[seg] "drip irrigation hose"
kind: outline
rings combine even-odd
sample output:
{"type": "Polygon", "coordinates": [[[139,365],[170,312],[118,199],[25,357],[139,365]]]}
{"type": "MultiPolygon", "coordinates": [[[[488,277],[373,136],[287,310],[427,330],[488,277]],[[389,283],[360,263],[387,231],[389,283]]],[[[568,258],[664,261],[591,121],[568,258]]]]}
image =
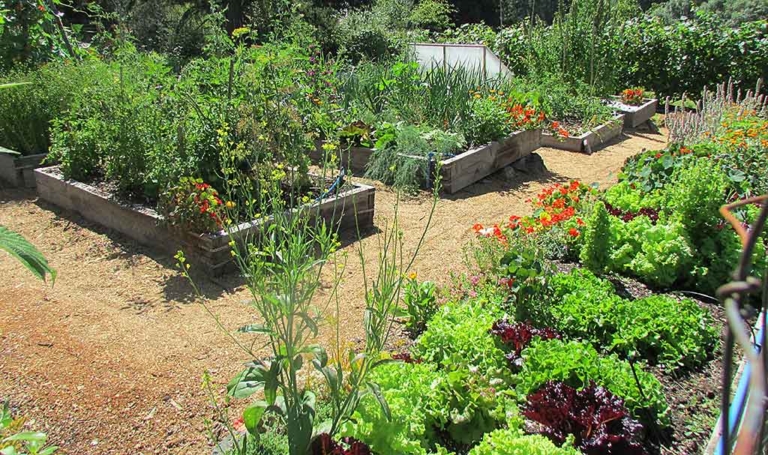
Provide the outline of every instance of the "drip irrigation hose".
{"type": "Polygon", "coordinates": [[[344,168],[342,167],[339,174],[335,180],[329,188],[320,196],[314,201],[318,202],[325,198],[334,192],[342,186],[344,182],[346,173],[344,168]]]}

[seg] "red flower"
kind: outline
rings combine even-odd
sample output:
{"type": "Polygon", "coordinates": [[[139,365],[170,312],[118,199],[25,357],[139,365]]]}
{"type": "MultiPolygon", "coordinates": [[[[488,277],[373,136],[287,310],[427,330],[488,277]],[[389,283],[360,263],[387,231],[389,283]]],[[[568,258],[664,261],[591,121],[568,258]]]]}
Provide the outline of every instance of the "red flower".
{"type": "Polygon", "coordinates": [[[233,429],[238,432],[245,432],[246,430],[243,417],[239,417],[239,418],[235,420],[232,424],[233,429]]]}
{"type": "Polygon", "coordinates": [[[498,284],[502,286],[506,286],[506,287],[510,288],[514,287],[515,279],[511,277],[502,277],[504,278],[500,278],[498,284]]]}
{"type": "Polygon", "coordinates": [[[579,226],[583,226],[585,225],[584,221],[580,218],[577,218],[576,221],[579,226]]]}
{"type": "Polygon", "coordinates": [[[579,236],[580,234],[578,230],[574,228],[571,228],[568,233],[569,233],[569,235],[575,238],[579,236]]]}
{"type": "Polygon", "coordinates": [[[662,153],[658,152],[657,154],[656,152],[655,158],[658,159],[662,157],[662,153]]]}
{"type": "Polygon", "coordinates": [[[479,223],[476,223],[472,228],[475,233],[478,234],[484,229],[483,225],[479,223]]]}

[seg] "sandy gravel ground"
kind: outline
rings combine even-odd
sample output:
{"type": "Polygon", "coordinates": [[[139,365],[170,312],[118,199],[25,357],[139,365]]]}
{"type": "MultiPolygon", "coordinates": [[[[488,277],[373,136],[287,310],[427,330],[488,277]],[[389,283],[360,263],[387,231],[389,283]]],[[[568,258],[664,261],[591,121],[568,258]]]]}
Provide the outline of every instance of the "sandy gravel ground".
{"type": "MultiPolygon", "coordinates": [[[[6,255],[0,255],[0,397],[8,397],[15,409],[35,420],[35,426],[48,432],[51,441],[72,454],[210,453],[203,420],[213,415],[200,381],[204,371],[211,373],[218,393],[247,359],[216,327],[212,319],[195,300],[188,283],[177,274],[171,257],[155,253],[118,234],[37,200],[33,191],[0,190],[0,224],[21,233],[38,246],[60,273],[54,287],[44,286],[6,255]]],[[[490,224],[530,210],[526,201],[546,185],[574,178],[604,186],[612,183],[625,159],[645,149],[660,149],[666,144],[663,134],[631,133],[592,156],[539,148],[549,172],[534,180],[507,180],[499,174],[441,201],[415,268],[421,278],[447,284],[451,272],[461,272],[464,245],[473,236],[470,228],[475,222],[490,224]]],[[[234,329],[254,320],[253,311],[242,302],[249,296],[237,277],[229,276],[213,281],[197,278],[211,306],[227,328],[234,329]]],[[[358,343],[362,335],[362,276],[355,243],[343,249],[350,256],[340,289],[342,334],[349,343],[358,343]]],[[[425,223],[431,201],[422,197],[400,202],[400,223],[405,235],[406,249],[413,249],[425,223]]],[[[392,216],[397,195],[377,184],[376,207],[379,226],[392,216]]],[[[377,246],[375,235],[363,239],[369,265],[373,266],[377,246]]],[[[321,339],[331,333],[326,326],[321,339]]]]}

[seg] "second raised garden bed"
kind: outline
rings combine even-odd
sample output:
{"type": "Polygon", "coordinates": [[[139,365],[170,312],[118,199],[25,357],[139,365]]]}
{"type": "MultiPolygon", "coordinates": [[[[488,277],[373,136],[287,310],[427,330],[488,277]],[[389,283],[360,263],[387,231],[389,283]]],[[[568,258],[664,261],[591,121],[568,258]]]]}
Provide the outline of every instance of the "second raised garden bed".
{"type": "MultiPolygon", "coordinates": [[[[157,212],[144,206],[119,202],[109,194],[93,186],[64,178],[58,166],[34,170],[39,198],[60,207],[79,213],[84,218],[121,233],[143,244],[171,254],[181,249],[196,267],[211,275],[222,274],[232,263],[230,241],[244,235],[257,233],[270,221],[267,217],[238,225],[231,230],[231,235],[226,231],[209,234],[195,234],[168,227],[157,212]]],[[[304,206],[314,218],[319,217],[343,230],[358,226],[362,229],[373,224],[375,200],[375,188],[366,185],[352,184],[350,188],[336,195],[304,206]]]]}
{"type": "MultiPolygon", "coordinates": [[[[480,147],[468,150],[452,157],[441,160],[440,166],[442,190],[449,194],[453,194],[528,155],[540,147],[542,140],[542,133],[540,129],[519,131],[500,141],[495,141],[480,147]]],[[[340,159],[343,166],[353,172],[364,172],[373,152],[372,148],[352,147],[341,153],[340,159]]],[[[314,162],[323,162],[324,154],[321,144],[317,144],[314,150],[309,153],[314,162]]],[[[426,157],[414,157],[412,158],[426,160],[426,157]]]]}
{"type": "Polygon", "coordinates": [[[608,104],[619,112],[624,113],[624,127],[629,129],[632,128],[636,128],[642,124],[650,120],[656,112],[658,101],[657,99],[644,99],[642,104],[635,106],[622,103],[620,97],[612,97],[608,104]]]}
{"type": "Polygon", "coordinates": [[[34,169],[40,167],[43,160],[46,158],[47,154],[37,154],[24,156],[11,150],[0,147],[0,181],[11,187],[22,187],[31,188],[35,187],[34,169]]]}
{"type": "Polygon", "coordinates": [[[566,138],[559,138],[547,132],[543,132],[541,142],[542,146],[575,152],[581,152],[590,154],[606,144],[613,139],[617,137],[622,133],[624,122],[624,114],[619,114],[610,121],[578,136],[570,136],[566,138]]]}

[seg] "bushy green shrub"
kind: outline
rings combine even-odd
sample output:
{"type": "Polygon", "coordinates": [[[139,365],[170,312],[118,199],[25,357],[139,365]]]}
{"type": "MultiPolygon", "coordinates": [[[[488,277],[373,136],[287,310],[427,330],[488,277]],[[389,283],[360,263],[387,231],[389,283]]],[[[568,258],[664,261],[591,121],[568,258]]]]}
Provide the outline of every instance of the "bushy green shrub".
{"type": "Polygon", "coordinates": [[[506,123],[506,111],[496,102],[492,101],[487,98],[482,98],[475,101],[472,105],[472,109],[469,116],[462,125],[462,130],[465,131],[467,141],[470,145],[477,146],[485,144],[492,141],[497,141],[503,138],[509,134],[508,127],[506,123]]]}
{"type": "Polygon", "coordinates": [[[19,152],[25,155],[41,153],[47,153],[50,145],[50,128],[53,120],[66,114],[72,103],[95,84],[114,76],[114,68],[108,64],[95,60],[89,60],[79,63],[50,63],[36,69],[15,69],[0,76],[0,84],[28,81],[29,85],[23,85],[0,91],[0,146],[19,152]]]}
{"type": "Polygon", "coordinates": [[[397,44],[390,40],[387,28],[377,20],[377,16],[369,11],[352,11],[340,18],[335,34],[335,38],[339,48],[339,52],[355,63],[367,60],[385,60],[395,49],[397,44]]]}
{"type": "Polygon", "coordinates": [[[537,435],[526,435],[517,429],[505,429],[495,431],[486,435],[480,444],[471,449],[468,455],[578,455],[580,452],[566,443],[563,447],[558,447],[549,440],[543,436],[537,435]]]}
{"type": "Polygon", "coordinates": [[[593,381],[625,400],[626,405],[636,418],[647,423],[649,415],[663,425],[668,425],[668,407],[661,383],[651,374],[643,370],[639,364],[634,366],[642,392],[638,388],[631,366],[614,355],[603,357],[589,343],[569,342],[554,339],[545,341],[535,341],[522,353],[524,360],[523,369],[519,376],[520,382],[516,389],[523,395],[532,393],[548,381],[562,381],[572,387],[583,388],[593,381]]]}
{"type": "Polygon", "coordinates": [[[51,158],[60,162],[66,177],[81,180],[103,177],[116,184],[118,191],[125,195],[144,197],[154,200],[159,193],[159,186],[151,185],[147,177],[154,168],[155,161],[161,164],[176,148],[177,133],[174,127],[172,111],[174,104],[161,90],[146,90],[147,85],[170,83],[167,75],[170,71],[155,57],[139,57],[129,64],[122,64],[103,75],[105,79],[87,87],[73,102],[70,110],[55,122],[51,158]]]}
{"type": "Polygon", "coordinates": [[[668,25],[658,18],[647,15],[633,19],[624,26],[621,33],[615,34],[616,46],[623,51],[618,54],[614,64],[620,73],[619,77],[625,87],[642,86],[660,96],[680,96],[684,93],[699,93],[704,86],[712,87],[730,78],[743,90],[753,89],[757,80],[768,76],[768,55],[767,46],[768,22],[761,20],[744,23],[737,27],[730,27],[711,15],[703,13],[694,15],[684,20],[668,25]]]}

